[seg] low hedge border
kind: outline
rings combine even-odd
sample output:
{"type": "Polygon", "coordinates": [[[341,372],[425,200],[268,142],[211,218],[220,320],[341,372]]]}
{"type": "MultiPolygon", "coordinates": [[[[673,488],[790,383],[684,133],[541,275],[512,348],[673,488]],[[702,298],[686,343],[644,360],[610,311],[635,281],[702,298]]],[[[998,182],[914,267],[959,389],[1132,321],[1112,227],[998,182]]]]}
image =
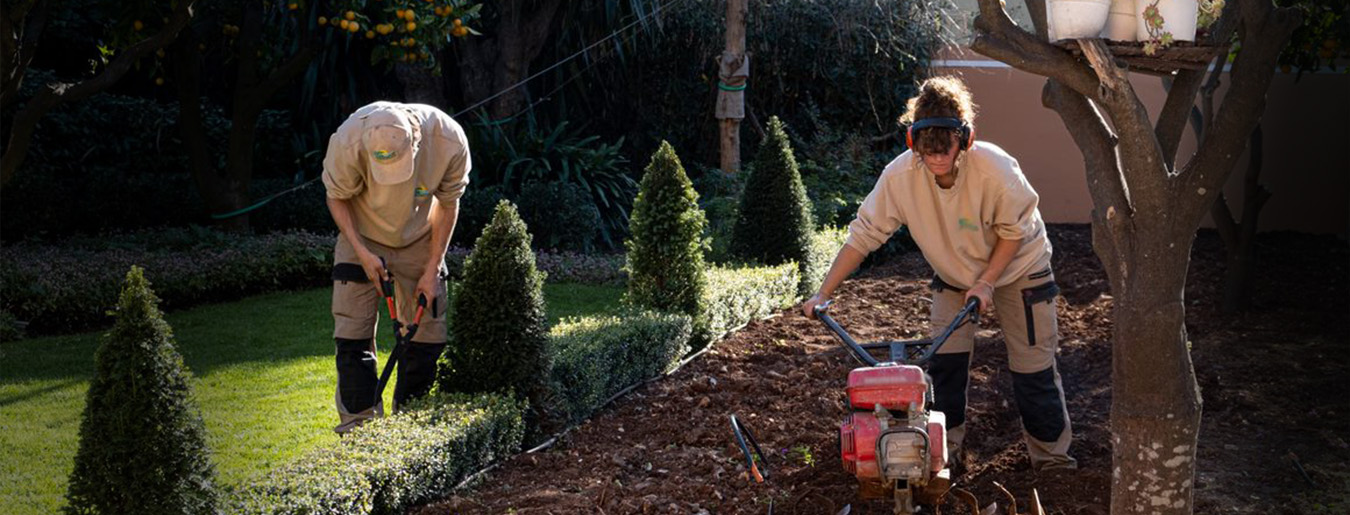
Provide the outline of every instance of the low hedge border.
{"type": "Polygon", "coordinates": [[[766,267],[761,266],[729,267],[715,266],[708,269],[708,287],[705,294],[705,311],[699,330],[699,343],[711,343],[724,336],[729,332],[753,320],[764,317],[779,309],[789,306],[796,300],[800,280],[798,265],[792,261],[781,265],[766,267]]]}
{"type": "Polygon", "coordinates": [[[688,351],[692,328],[691,318],[685,315],[651,312],[639,312],[618,316],[585,317],[564,320],[550,330],[555,353],[553,382],[568,423],[573,424],[586,419],[615,394],[630,386],[663,374],[675,366],[688,351]]]}
{"type": "MultiPolygon", "coordinates": [[[[297,231],[255,235],[232,235],[205,229],[177,228],[115,234],[100,238],[83,238],[59,244],[22,243],[0,247],[0,341],[10,341],[25,335],[50,335],[96,329],[111,324],[106,311],[115,304],[125,272],[132,265],[140,265],[162,299],[163,309],[175,310],[211,302],[229,301],[264,292],[326,286],[330,281],[334,235],[297,231]]],[[[549,282],[620,285],[624,282],[622,255],[539,252],[536,263],[549,282]]],[[[447,254],[447,266],[456,278],[469,249],[453,248],[447,254]]]]}
{"type": "Polygon", "coordinates": [[[208,302],[238,299],[247,295],[290,288],[322,286],[330,281],[333,236],[299,232],[211,239],[191,248],[165,247],[146,234],[115,237],[111,241],[126,241],[125,247],[92,248],[75,241],[66,245],[15,244],[0,249],[0,309],[26,324],[28,334],[51,334],[87,330],[108,325],[111,320],[105,312],[115,305],[125,273],[134,264],[142,267],[162,300],[163,309],[172,310],[208,302]]]}
{"type": "Polygon", "coordinates": [[[430,397],[410,404],[409,408],[394,416],[373,420],[347,435],[334,446],[317,449],[255,480],[230,496],[233,514],[400,514],[413,505],[441,498],[449,493],[460,481],[489,463],[510,456],[519,450],[523,436],[522,405],[506,396],[491,394],[472,396],[457,394],[430,397]]]}

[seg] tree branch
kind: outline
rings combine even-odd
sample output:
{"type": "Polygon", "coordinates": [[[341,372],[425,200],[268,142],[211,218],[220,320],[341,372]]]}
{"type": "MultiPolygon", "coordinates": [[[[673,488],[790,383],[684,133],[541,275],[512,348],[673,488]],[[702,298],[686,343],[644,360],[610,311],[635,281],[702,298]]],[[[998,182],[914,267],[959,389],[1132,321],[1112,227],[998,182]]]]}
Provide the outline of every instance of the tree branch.
{"type": "Polygon", "coordinates": [[[5,107],[17,102],[19,89],[27,69],[35,54],[48,14],[50,3],[44,0],[39,0],[14,7],[10,12],[0,16],[0,58],[0,106],[5,107]],[[16,34],[14,18],[21,20],[21,34],[16,34]]]}
{"type": "Polygon", "coordinates": [[[1092,71],[1072,57],[1067,51],[1055,46],[1017,26],[1008,16],[996,0],[979,0],[980,13],[974,21],[976,37],[970,47],[976,52],[1003,62],[1018,69],[1053,79],[1094,100],[1098,100],[1098,82],[1092,71]]]}
{"type": "Polygon", "coordinates": [[[1116,154],[1117,139],[1094,106],[1085,97],[1050,79],[1043,88],[1042,101],[1045,106],[1057,112],[1082,153],[1085,162],[1088,187],[1095,206],[1094,217],[1113,222],[1132,216],[1133,209],[1127,185],[1119,170],[1116,154]]]}
{"type": "Polygon", "coordinates": [[[1212,118],[1212,126],[1185,176],[1184,188],[1178,193],[1185,195],[1195,194],[1208,197],[1208,201],[1199,203],[1196,209],[1205,209],[1227,180],[1241,151],[1242,145],[1254,129],[1264,111],[1266,92],[1272,79],[1272,71],[1283,47],[1302,20],[1300,12],[1290,8],[1277,8],[1268,0],[1253,0],[1241,3],[1241,16],[1239,34],[1243,45],[1234,62],[1230,74],[1231,87],[1224,97],[1219,109],[1212,118]]]}
{"type": "Polygon", "coordinates": [[[1172,169],[1175,164],[1181,137],[1183,133],[1190,113],[1194,106],[1196,95],[1202,84],[1204,77],[1204,70],[1185,69],[1178,72],[1175,79],[1164,77],[1163,82],[1168,94],[1155,127],[1155,135],[1159,143],[1166,168],[1172,169]]]}
{"type": "Polygon", "coordinates": [[[194,0],[185,0],[180,3],[163,28],[156,34],[135,44],[123,51],[97,76],[75,83],[54,83],[39,91],[14,118],[10,137],[3,156],[0,160],[0,187],[11,180],[25,156],[33,133],[39,120],[51,109],[60,104],[85,98],[108,88],[122,78],[137,61],[154,51],[167,46],[188,23],[193,15],[194,0]]]}

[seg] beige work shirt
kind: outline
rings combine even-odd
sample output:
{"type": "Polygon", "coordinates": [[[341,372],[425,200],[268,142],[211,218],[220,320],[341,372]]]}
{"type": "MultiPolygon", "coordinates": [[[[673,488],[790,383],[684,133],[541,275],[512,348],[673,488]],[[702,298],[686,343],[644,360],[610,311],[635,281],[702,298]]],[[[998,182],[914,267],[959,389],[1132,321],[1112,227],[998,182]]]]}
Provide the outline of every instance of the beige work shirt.
{"type": "Polygon", "coordinates": [[[403,248],[430,232],[429,213],[434,204],[458,201],[467,186],[472,165],[467,139],[461,126],[448,115],[433,106],[418,104],[404,104],[420,125],[421,140],[415,158],[415,170],[411,179],[399,184],[377,184],[368,170],[368,157],[362,146],[362,117],[378,108],[387,107],[388,103],[377,102],[355,111],[330,138],[322,176],[329,198],[347,200],[351,203],[356,230],[366,238],[392,248],[403,248]]]}
{"type": "Polygon", "coordinates": [[[917,154],[908,150],[888,164],[851,223],[846,244],[866,254],[878,248],[902,225],[906,226],[929,264],[943,281],[957,288],[968,289],[988,265],[995,243],[1000,239],[1020,240],[1021,244],[1014,258],[995,283],[996,288],[1012,283],[1019,278],[1049,268],[1052,250],[1038,208],[1038,196],[1022,173],[1016,160],[996,145],[977,141],[971,150],[961,152],[956,162],[957,176],[953,187],[942,190],[917,154]]]}

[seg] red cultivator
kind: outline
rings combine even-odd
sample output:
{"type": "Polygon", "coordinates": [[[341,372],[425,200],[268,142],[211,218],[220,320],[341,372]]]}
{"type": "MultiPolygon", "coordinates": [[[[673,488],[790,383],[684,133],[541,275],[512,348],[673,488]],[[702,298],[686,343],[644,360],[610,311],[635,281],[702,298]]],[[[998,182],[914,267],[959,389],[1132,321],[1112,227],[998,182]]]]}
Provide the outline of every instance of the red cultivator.
{"type": "MultiPolygon", "coordinates": [[[[938,509],[949,492],[972,508],[970,512],[985,515],[998,512],[996,504],[980,510],[973,494],[952,487],[946,442],[946,416],[941,412],[932,410],[933,390],[931,379],[920,366],[928,361],[954,332],[963,325],[978,320],[978,299],[971,299],[948,326],[936,338],[905,341],[889,341],[859,344],[828,314],[830,301],[816,307],[815,314],[845,345],[864,366],[851,370],[847,380],[847,395],[851,412],[840,426],[839,438],[842,466],[859,480],[860,494],[863,498],[893,497],[895,514],[914,514],[918,506],[925,505],[938,509]],[[885,361],[877,360],[871,352],[886,350],[890,357],[885,361]]],[[[1033,501],[1032,513],[1039,513],[1039,503],[1033,501]]],[[[1013,502],[1008,513],[1016,513],[1013,502]]]]}

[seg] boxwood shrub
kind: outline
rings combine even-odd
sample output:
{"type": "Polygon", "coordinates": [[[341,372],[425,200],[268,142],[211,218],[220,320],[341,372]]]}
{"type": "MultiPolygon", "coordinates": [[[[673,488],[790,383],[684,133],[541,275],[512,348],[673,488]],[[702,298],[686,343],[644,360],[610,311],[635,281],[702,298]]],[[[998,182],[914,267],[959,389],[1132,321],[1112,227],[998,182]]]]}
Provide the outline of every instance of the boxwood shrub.
{"type": "Polygon", "coordinates": [[[752,320],[764,317],[779,309],[792,305],[797,299],[797,289],[800,281],[798,266],[794,261],[770,267],[711,267],[708,272],[709,286],[705,295],[705,306],[706,332],[695,339],[697,345],[715,340],[727,332],[752,320]]]}
{"type": "Polygon", "coordinates": [[[623,389],[661,374],[672,368],[689,349],[692,324],[688,315],[648,312],[635,312],[622,315],[589,317],[565,320],[552,328],[550,334],[556,354],[552,376],[561,406],[559,410],[567,415],[569,423],[576,423],[588,417],[607,399],[623,389]]]}
{"type": "Polygon", "coordinates": [[[489,393],[475,396],[440,394],[418,399],[397,415],[370,421],[330,447],[316,449],[236,490],[231,499],[233,514],[400,514],[413,505],[445,497],[460,481],[494,461],[518,452],[523,436],[522,405],[504,396],[489,393]]]}

